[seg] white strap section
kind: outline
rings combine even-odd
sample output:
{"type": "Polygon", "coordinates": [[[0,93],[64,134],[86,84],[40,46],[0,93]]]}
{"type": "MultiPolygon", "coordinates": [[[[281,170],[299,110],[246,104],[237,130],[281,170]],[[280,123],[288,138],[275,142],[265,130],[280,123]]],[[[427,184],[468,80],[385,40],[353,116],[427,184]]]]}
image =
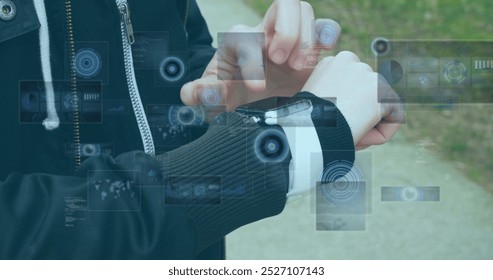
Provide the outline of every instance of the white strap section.
{"type": "Polygon", "coordinates": [[[43,121],[43,125],[46,130],[53,130],[58,128],[60,121],[56,111],[55,102],[55,97],[53,85],[52,80],[52,75],[50,57],[50,45],[49,30],[48,26],[46,10],[44,0],[34,0],[34,4],[37,15],[40,22],[39,37],[40,49],[40,53],[42,69],[43,78],[45,86],[46,97],[47,107],[47,118],[43,121]]]}
{"type": "Polygon", "coordinates": [[[287,137],[292,157],[290,165],[290,187],[287,196],[289,198],[298,195],[306,193],[310,190],[315,187],[323,171],[323,158],[321,145],[315,127],[311,118],[311,113],[313,109],[311,109],[296,113],[283,118],[266,118],[266,124],[277,124],[282,127],[287,137]]]}

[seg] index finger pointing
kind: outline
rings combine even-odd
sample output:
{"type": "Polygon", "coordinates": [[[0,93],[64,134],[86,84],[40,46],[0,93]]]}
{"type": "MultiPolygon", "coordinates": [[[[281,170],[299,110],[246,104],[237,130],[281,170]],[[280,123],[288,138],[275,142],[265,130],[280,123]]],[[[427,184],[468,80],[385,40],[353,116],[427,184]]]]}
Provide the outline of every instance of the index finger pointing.
{"type": "Polygon", "coordinates": [[[270,14],[275,17],[274,35],[269,50],[269,56],[275,63],[280,64],[284,63],[288,58],[299,38],[301,25],[300,23],[301,15],[301,4],[299,0],[277,0],[275,4],[275,13],[270,14]]]}

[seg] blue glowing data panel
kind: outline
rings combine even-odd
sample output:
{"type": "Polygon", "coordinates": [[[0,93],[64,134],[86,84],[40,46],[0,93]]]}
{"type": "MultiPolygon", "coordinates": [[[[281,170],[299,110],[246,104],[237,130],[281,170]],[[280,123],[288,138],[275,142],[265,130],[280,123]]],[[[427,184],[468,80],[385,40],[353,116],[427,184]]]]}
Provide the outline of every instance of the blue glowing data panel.
{"type": "Polygon", "coordinates": [[[440,187],[436,186],[381,186],[381,200],[386,202],[390,201],[399,202],[418,202],[427,201],[436,202],[440,201],[440,187]]]}
{"type": "MultiPolygon", "coordinates": [[[[102,123],[102,89],[100,81],[79,81],[76,93],[71,92],[70,81],[52,81],[54,93],[54,105],[61,123],[71,123],[74,118],[74,113],[77,113],[79,122],[84,123],[102,123]]],[[[47,116],[47,107],[48,101],[44,81],[21,81],[19,87],[19,119],[20,123],[41,123],[47,116]]]]}
{"type": "Polygon", "coordinates": [[[491,52],[493,48],[493,42],[487,41],[455,41],[389,40],[382,38],[376,38],[372,44],[372,49],[377,59],[377,69],[384,79],[379,81],[379,102],[384,103],[433,104],[486,103],[493,102],[493,56],[491,52]],[[398,95],[400,100],[388,94],[389,87],[383,83],[388,83],[398,95]]]}

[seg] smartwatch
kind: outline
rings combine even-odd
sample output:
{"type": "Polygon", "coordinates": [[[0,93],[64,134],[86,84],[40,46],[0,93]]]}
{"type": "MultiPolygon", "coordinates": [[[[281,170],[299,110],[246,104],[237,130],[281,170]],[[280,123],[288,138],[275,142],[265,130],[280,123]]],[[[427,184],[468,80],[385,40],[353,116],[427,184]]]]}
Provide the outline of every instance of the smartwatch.
{"type": "Polygon", "coordinates": [[[279,125],[285,133],[291,153],[292,158],[290,163],[289,174],[290,179],[289,190],[287,194],[288,198],[300,194],[304,194],[316,186],[317,181],[320,181],[324,163],[320,141],[312,117],[314,110],[311,100],[307,98],[291,97],[271,97],[258,101],[254,102],[238,107],[236,111],[248,116],[256,122],[264,126],[279,125]]]}
{"type": "Polygon", "coordinates": [[[310,100],[290,97],[271,97],[269,98],[257,101],[238,107],[236,111],[245,115],[249,116],[258,123],[271,125],[276,124],[275,121],[278,118],[286,118],[291,120],[293,124],[298,120],[293,116],[306,116],[311,114],[313,107],[310,100]]]}

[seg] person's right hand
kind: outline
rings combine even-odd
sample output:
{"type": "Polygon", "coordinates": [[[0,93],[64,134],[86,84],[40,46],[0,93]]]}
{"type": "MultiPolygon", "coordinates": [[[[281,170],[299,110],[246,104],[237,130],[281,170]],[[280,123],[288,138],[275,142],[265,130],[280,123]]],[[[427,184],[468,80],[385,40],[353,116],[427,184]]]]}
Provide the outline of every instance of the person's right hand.
{"type": "Polygon", "coordinates": [[[217,52],[205,70],[201,78],[190,82],[183,86],[181,90],[181,98],[184,104],[188,105],[223,106],[230,111],[241,105],[273,96],[292,96],[300,90],[309,78],[318,59],[321,50],[334,50],[342,29],[337,22],[329,19],[316,19],[311,5],[305,1],[295,0],[274,0],[260,24],[254,27],[242,25],[236,25],[228,32],[221,35],[217,52]]]}
{"type": "Polygon", "coordinates": [[[394,135],[405,118],[405,114],[401,103],[378,103],[379,94],[387,99],[398,101],[398,96],[386,82],[367,64],[360,62],[359,58],[352,52],[344,51],[333,57],[327,57],[319,63],[302,90],[310,92],[321,98],[336,98],[336,105],[348,122],[352,132],[354,143],[357,149],[363,149],[371,146],[385,143],[394,135]]]}

